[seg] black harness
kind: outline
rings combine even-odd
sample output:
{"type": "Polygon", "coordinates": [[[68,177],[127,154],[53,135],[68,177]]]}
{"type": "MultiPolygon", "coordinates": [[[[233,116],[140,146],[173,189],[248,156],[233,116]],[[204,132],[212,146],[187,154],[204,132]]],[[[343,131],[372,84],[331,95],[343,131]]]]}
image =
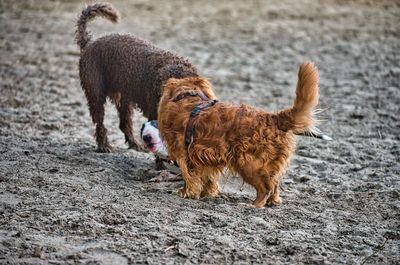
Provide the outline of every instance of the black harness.
{"type": "Polygon", "coordinates": [[[209,109],[217,103],[218,103],[218,100],[211,100],[201,92],[191,91],[187,91],[175,97],[174,102],[176,102],[185,98],[186,97],[190,96],[192,97],[197,96],[201,98],[202,102],[193,108],[189,116],[189,120],[186,127],[185,136],[185,142],[188,147],[193,141],[194,137],[194,121],[196,116],[198,116],[201,111],[209,109]]]}

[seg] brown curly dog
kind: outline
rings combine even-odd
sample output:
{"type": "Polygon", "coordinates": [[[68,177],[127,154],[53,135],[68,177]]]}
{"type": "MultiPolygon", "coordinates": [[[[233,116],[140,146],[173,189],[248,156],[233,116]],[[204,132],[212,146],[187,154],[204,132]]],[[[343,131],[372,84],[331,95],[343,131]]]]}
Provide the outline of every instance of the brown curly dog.
{"type": "Polygon", "coordinates": [[[161,49],[144,40],[138,38],[132,35],[111,34],[92,40],[91,36],[87,29],[87,24],[97,16],[101,16],[113,22],[117,22],[120,17],[112,5],[105,3],[95,3],[87,6],[82,12],[77,22],[76,40],[81,52],[79,64],[79,71],[81,84],[86,96],[91,117],[96,127],[96,140],[99,152],[111,152],[112,149],[107,138],[107,131],[103,123],[105,113],[104,106],[108,97],[118,110],[120,122],[119,127],[124,134],[130,148],[138,149],[140,145],[138,140],[134,137],[131,117],[133,113],[133,108],[137,107],[143,111],[143,115],[150,120],[157,120],[157,107],[161,94],[162,85],[170,78],[180,78],[198,76],[196,68],[186,59],[166,50],[161,49]]]}
{"type": "Polygon", "coordinates": [[[219,192],[218,179],[225,167],[233,173],[238,173],[245,181],[255,188],[257,196],[252,205],[258,208],[267,205],[278,205],[282,202],[279,193],[279,185],[282,177],[295,150],[295,143],[294,134],[312,131],[314,122],[313,117],[313,112],[318,102],[318,72],[312,63],[306,62],[300,66],[296,91],[296,98],[293,106],[274,113],[246,105],[237,106],[229,103],[221,103],[214,101],[206,101],[200,91],[211,91],[210,84],[204,79],[200,77],[193,77],[182,79],[170,79],[164,87],[158,110],[159,125],[160,133],[166,144],[171,159],[176,159],[183,174],[185,185],[178,192],[178,196],[196,199],[206,196],[217,196],[219,192]]]}

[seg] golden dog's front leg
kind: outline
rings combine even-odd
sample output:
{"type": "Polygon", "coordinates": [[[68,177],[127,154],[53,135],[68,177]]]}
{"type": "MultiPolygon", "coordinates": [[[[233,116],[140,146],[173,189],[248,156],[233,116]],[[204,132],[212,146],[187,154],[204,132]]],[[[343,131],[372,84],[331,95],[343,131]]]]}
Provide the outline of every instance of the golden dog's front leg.
{"type": "Polygon", "coordinates": [[[177,159],[177,161],[181,170],[184,181],[185,182],[184,187],[180,188],[177,192],[177,195],[183,198],[199,199],[202,191],[202,187],[201,178],[198,176],[194,174],[190,174],[190,173],[187,166],[186,159],[177,159]]]}
{"type": "Polygon", "coordinates": [[[204,183],[203,189],[201,193],[201,197],[214,197],[218,196],[220,189],[218,181],[219,179],[219,174],[212,174],[212,175],[205,177],[207,178],[203,181],[204,183]]]}

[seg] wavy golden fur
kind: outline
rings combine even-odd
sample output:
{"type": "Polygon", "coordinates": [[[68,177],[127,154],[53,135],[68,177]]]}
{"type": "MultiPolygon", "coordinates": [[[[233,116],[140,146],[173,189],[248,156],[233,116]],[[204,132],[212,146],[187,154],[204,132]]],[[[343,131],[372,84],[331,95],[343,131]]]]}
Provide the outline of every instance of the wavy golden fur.
{"type": "Polygon", "coordinates": [[[161,136],[166,143],[171,159],[176,159],[181,169],[185,184],[178,192],[178,196],[196,199],[206,196],[217,196],[219,192],[218,180],[223,170],[227,168],[232,172],[238,173],[244,180],[256,189],[257,196],[253,203],[253,207],[262,207],[266,204],[271,205],[279,205],[281,201],[279,194],[279,184],[295,148],[294,133],[300,133],[310,130],[313,125],[313,111],[318,102],[318,72],[312,63],[306,62],[300,66],[296,91],[296,98],[293,106],[276,113],[272,113],[243,104],[239,106],[228,103],[218,103],[209,109],[203,111],[195,118],[193,125],[195,129],[194,140],[188,147],[185,143],[185,131],[189,118],[189,114],[195,106],[199,105],[203,101],[198,97],[187,97],[178,101],[173,101],[176,96],[186,91],[202,91],[211,99],[215,98],[209,83],[201,77],[194,77],[182,79],[170,79],[164,87],[158,110],[159,126],[161,136]]]}

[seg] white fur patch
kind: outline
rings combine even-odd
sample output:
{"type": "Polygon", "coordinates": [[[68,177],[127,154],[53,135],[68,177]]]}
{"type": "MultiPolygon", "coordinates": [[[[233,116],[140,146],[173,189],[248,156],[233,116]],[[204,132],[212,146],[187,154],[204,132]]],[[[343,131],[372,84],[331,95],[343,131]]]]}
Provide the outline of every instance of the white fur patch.
{"type": "Polygon", "coordinates": [[[150,121],[147,122],[143,124],[143,129],[141,135],[142,142],[143,142],[147,149],[161,158],[166,159],[168,158],[168,155],[166,147],[160,136],[159,130],[155,127],[154,127],[150,121]],[[149,146],[143,141],[143,137],[147,135],[150,135],[152,139],[151,144],[151,146],[149,146]]]}
{"type": "Polygon", "coordinates": [[[332,138],[326,135],[322,135],[322,139],[325,140],[329,141],[334,140],[332,138]]]}

